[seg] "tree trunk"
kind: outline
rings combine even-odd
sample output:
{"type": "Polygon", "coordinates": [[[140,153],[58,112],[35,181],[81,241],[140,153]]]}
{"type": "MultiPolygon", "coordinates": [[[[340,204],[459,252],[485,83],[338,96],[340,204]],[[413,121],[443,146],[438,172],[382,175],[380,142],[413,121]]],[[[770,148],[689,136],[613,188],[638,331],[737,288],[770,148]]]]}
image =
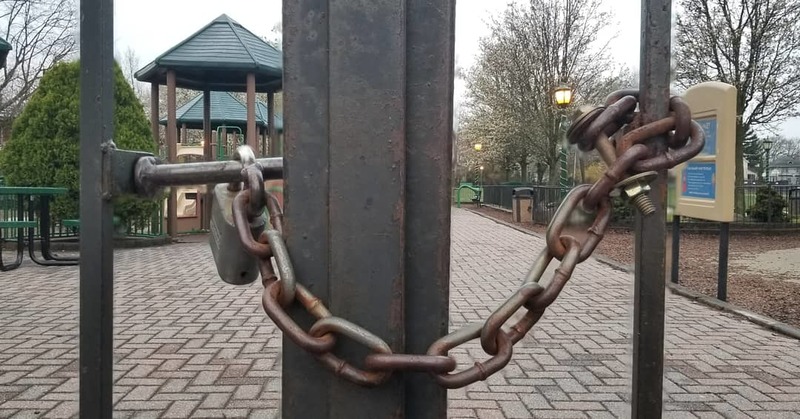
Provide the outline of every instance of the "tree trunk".
{"type": "Polygon", "coordinates": [[[543,164],[537,161],[536,166],[536,170],[537,184],[542,184],[544,175],[546,171],[546,165],[543,164]]]}
{"type": "Polygon", "coordinates": [[[743,199],[743,189],[739,187],[742,186],[744,177],[743,167],[744,145],[744,140],[746,132],[746,129],[741,122],[737,122],[736,126],[735,167],[735,192],[734,196],[735,202],[735,214],[743,214],[745,209],[742,208],[744,200],[743,199]]]}
{"type": "Polygon", "coordinates": [[[527,160],[522,160],[519,162],[521,169],[521,182],[523,183],[527,183],[528,181],[528,165],[527,160]]]}
{"type": "Polygon", "coordinates": [[[560,179],[560,162],[556,155],[556,159],[551,159],[549,166],[549,175],[548,184],[552,186],[558,186],[560,179]]]}

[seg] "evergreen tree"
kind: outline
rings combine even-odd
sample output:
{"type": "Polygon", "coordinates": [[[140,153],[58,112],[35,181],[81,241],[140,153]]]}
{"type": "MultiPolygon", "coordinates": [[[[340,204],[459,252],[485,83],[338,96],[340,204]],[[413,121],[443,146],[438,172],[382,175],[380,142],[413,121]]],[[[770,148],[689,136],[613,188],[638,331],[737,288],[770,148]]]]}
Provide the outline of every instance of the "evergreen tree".
{"type": "MultiPolygon", "coordinates": [[[[78,61],[58,63],[45,72],[37,89],[13,125],[11,138],[0,153],[0,171],[9,186],[51,186],[66,187],[69,191],[67,195],[56,198],[51,207],[55,219],[79,218],[79,151],[80,65],[78,61]]],[[[119,65],[115,62],[115,114],[114,141],[117,148],[155,153],[157,149],[150,132],[149,122],[135,93],[126,80],[119,65]]],[[[119,196],[115,201],[115,214],[124,222],[149,218],[158,207],[158,201],[119,196]]],[[[94,191],[84,191],[90,193],[98,193],[94,191]]]]}
{"type": "Polygon", "coordinates": [[[753,131],[751,127],[745,135],[744,144],[744,158],[747,160],[750,170],[758,174],[759,181],[763,177],[764,161],[763,140],[758,137],[753,131]]]}

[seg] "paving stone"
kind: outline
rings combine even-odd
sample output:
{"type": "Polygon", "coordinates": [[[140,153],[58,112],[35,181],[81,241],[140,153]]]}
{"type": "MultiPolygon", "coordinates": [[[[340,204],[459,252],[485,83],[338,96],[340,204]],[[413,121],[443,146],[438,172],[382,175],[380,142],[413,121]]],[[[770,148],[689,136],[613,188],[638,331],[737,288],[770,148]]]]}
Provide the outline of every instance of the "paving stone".
{"type": "MultiPolygon", "coordinates": [[[[231,287],[217,278],[207,241],[142,249],[115,250],[115,418],[152,417],[280,417],[282,335],[262,311],[260,287],[231,287]]],[[[630,416],[631,366],[632,276],[590,258],[578,266],[561,294],[527,336],[515,345],[511,362],[499,373],[465,388],[449,391],[449,418],[624,418],[630,416]]],[[[800,353],[797,341],[775,334],[754,324],[667,292],[667,316],[665,336],[665,418],[800,418],[800,353]]],[[[5,276],[0,291],[0,417],[77,417],[78,367],[78,267],[39,267],[26,259],[22,267],[5,276]]],[[[451,328],[482,320],[516,291],[533,258],[545,246],[544,239],[512,229],[463,209],[453,209],[452,222],[451,328]]],[[[476,341],[450,351],[462,367],[488,358],[476,341]]],[[[544,276],[547,281],[556,266],[554,262],[544,276]]]]}

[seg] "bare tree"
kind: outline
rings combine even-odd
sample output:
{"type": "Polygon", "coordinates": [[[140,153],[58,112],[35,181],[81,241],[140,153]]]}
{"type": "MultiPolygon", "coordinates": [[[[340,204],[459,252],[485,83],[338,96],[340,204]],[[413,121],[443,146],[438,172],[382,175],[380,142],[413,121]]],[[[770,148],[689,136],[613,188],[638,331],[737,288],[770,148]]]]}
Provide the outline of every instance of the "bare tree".
{"type": "Polygon", "coordinates": [[[120,64],[121,69],[125,77],[144,106],[149,109],[150,94],[148,86],[144,83],[140,82],[135,78],[135,74],[140,68],[140,58],[134,49],[129,46],[121,55],[117,60],[120,64]]]}
{"type": "Polygon", "coordinates": [[[268,36],[261,37],[263,40],[278,50],[282,50],[282,22],[278,21],[272,27],[268,36]]]}
{"type": "Polygon", "coordinates": [[[779,136],[772,138],[773,144],[772,148],[770,151],[771,158],[779,158],[796,159],[800,158],[800,138],[789,138],[781,136],[779,136]]]}
{"type": "Polygon", "coordinates": [[[505,123],[507,119],[489,107],[470,109],[470,113],[463,119],[460,127],[458,139],[458,147],[459,165],[468,170],[474,170],[482,165],[492,167],[494,171],[503,172],[505,180],[509,180],[512,172],[519,166],[520,176],[524,181],[528,179],[527,169],[531,153],[530,142],[522,141],[513,128],[505,123]],[[474,145],[480,143],[482,147],[480,151],[474,150],[474,145]]]}
{"type": "Polygon", "coordinates": [[[575,90],[575,105],[598,102],[600,98],[631,77],[627,74],[614,71],[612,62],[607,53],[607,43],[597,40],[597,34],[608,25],[611,17],[601,9],[602,0],[531,0],[526,6],[511,4],[500,17],[491,22],[491,35],[481,41],[480,52],[475,65],[466,75],[468,94],[467,128],[472,124],[471,132],[494,138],[494,143],[502,146],[503,151],[499,156],[510,153],[515,155],[514,162],[520,165],[524,176],[529,163],[537,164],[537,177],[541,179],[541,170],[548,167],[550,184],[557,182],[559,155],[563,134],[560,111],[553,104],[552,93],[561,82],[570,84],[575,90]]]}
{"type": "Polygon", "coordinates": [[[6,123],[17,115],[32,94],[45,70],[60,61],[69,58],[77,49],[76,35],[77,27],[75,0],[0,0],[0,33],[12,46],[0,85],[0,114],[6,123]]]}
{"type": "Polygon", "coordinates": [[[796,0],[681,0],[680,5],[683,10],[677,19],[676,76],[678,84],[684,88],[700,82],[715,80],[730,84],[737,87],[736,177],[736,184],[741,185],[744,179],[743,166],[745,138],[748,131],[760,127],[768,128],[772,124],[798,115],[798,103],[800,99],[800,3],[796,0]]]}

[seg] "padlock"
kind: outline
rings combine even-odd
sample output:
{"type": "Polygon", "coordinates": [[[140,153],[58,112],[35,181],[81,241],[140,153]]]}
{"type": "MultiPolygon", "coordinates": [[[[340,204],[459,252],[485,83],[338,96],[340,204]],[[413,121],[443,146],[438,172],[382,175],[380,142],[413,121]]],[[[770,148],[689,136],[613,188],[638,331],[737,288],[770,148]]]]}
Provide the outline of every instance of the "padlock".
{"type": "MultiPolygon", "coordinates": [[[[239,192],[230,190],[228,184],[219,184],[214,187],[212,198],[212,213],[210,225],[210,245],[218,274],[224,282],[235,285],[245,285],[251,283],[257,279],[259,275],[258,258],[247,251],[242,243],[233,218],[233,200],[239,192]]],[[[266,224],[266,217],[263,213],[250,221],[250,232],[253,238],[257,238],[264,231],[266,224]]]]}

